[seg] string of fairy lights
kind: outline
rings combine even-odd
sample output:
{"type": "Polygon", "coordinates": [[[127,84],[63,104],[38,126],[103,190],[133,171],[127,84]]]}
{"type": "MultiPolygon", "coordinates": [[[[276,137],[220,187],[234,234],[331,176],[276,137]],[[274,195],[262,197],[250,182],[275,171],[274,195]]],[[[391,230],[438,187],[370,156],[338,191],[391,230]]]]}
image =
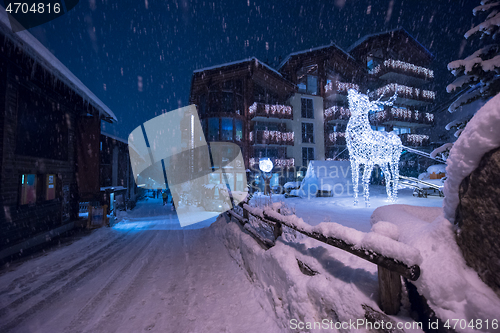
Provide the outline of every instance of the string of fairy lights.
{"type": "MultiPolygon", "coordinates": [[[[262,142],[257,142],[264,144],[275,144],[282,145],[280,144],[290,145],[294,145],[294,132],[269,131],[267,130],[255,131],[261,133],[262,133],[262,142]]],[[[249,132],[249,139],[252,143],[254,140],[254,136],[257,140],[258,138],[257,134],[254,135],[254,132],[249,132]]]]}
{"type": "Polygon", "coordinates": [[[258,111],[263,111],[267,115],[274,115],[291,116],[292,114],[292,107],[290,106],[284,105],[280,105],[266,104],[254,102],[249,108],[249,114],[251,115],[255,115],[261,113],[258,111]]]}
{"type": "Polygon", "coordinates": [[[397,93],[399,97],[410,98],[415,99],[434,100],[436,96],[435,91],[423,90],[419,88],[411,87],[395,83],[391,83],[377,89],[375,92],[371,94],[371,97],[377,98],[381,96],[387,96],[392,94],[397,93]]]}
{"type": "Polygon", "coordinates": [[[383,61],[383,63],[376,66],[376,67],[369,71],[370,74],[374,75],[379,73],[387,69],[394,69],[399,70],[410,73],[416,75],[425,77],[426,79],[430,79],[434,78],[434,71],[430,69],[424,67],[409,63],[398,60],[388,59],[383,61]]]}
{"type": "Polygon", "coordinates": [[[331,117],[334,119],[343,119],[348,120],[351,114],[349,108],[347,108],[340,106],[333,106],[326,109],[325,108],[324,114],[325,118],[327,118],[331,117]]]}
{"type": "Polygon", "coordinates": [[[359,86],[356,84],[337,81],[329,81],[325,86],[325,93],[327,93],[330,91],[334,91],[342,93],[347,93],[349,89],[352,89],[359,90],[359,86]]]}

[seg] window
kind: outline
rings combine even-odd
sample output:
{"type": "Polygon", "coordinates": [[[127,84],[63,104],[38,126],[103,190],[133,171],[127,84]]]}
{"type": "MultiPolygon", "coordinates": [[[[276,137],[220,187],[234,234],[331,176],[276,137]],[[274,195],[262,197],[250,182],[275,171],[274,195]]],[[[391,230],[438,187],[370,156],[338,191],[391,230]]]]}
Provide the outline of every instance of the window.
{"type": "Polygon", "coordinates": [[[54,174],[48,174],[47,176],[46,174],[45,187],[45,200],[51,200],[56,198],[56,175],[54,174]]]}
{"type": "Polygon", "coordinates": [[[21,196],[20,203],[21,205],[30,204],[34,204],[36,201],[36,192],[37,178],[35,174],[23,174],[21,177],[21,196]]]}
{"type": "Polygon", "coordinates": [[[235,140],[239,142],[240,141],[242,140],[243,136],[243,124],[242,120],[235,119],[235,140]]]}
{"type": "Polygon", "coordinates": [[[219,119],[217,118],[209,118],[208,123],[208,140],[211,141],[215,141],[219,140],[219,119]]]}
{"type": "Polygon", "coordinates": [[[310,147],[303,147],[302,150],[302,165],[306,167],[308,166],[309,162],[309,161],[314,160],[314,148],[310,147]]]}
{"type": "Polygon", "coordinates": [[[302,98],[301,101],[301,114],[302,118],[314,119],[313,101],[312,99],[306,98],[302,98]]]}
{"type": "Polygon", "coordinates": [[[397,133],[395,134],[400,134],[411,133],[411,129],[408,127],[400,127],[394,126],[393,128],[393,132],[397,133]]]}
{"type": "Polygon", "coordinates": [[[302,123],[302,143],[314,143],[314,135],[313,124],[311,123],[302,123]]]}
{"type": "Polygon", "coordinates": [[[372,125],[371,128],[375,131],[385,131],[385,126],[378,126],[372,125]]]}
{"type": "Polygon", "coordinates": [[[315,76],[308,75],[307,78],[307,88],[306,92],[309,94],[313,95],[317,95],[318,88],[317,81],[317,77],[315,76]]]}
{"type": "Polygon", "coordinates": [[[232,118],[221,118],[221,140],[224,141],[232,141],[233,139],[233,127],[232,118]]]}

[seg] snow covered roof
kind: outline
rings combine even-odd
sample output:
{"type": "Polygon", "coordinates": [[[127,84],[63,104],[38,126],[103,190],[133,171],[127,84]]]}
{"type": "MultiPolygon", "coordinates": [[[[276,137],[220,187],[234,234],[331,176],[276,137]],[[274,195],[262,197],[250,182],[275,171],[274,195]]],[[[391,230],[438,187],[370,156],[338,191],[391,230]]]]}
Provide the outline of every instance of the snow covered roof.
{"type": "Polygon", "coordinates": [[[282,61],[278,67],[278,69],[282,68],[289,60],[290,58],[294,56],[311,52],[329,48],[334,47],[342,52],[349,58],[354,59],[350,54],[346,52],[335,44],[336,43],[332,43],[330,44],[321,46],[308,49],[291,53],[282,61]]]}
{"type": "Polygon", "coordinates": [[[112,111],[97,97],[65,66],[49,51],[32,35],[26,30],[15,33],[12,31],[7,13],[4,7],[0,6],[0,29],[14,44],[22,49],[38,63],[67,85],[88,102],[107,118],[117,122],[117,119],[112,111]]]}
{"type": "Polygon", "coordinates": [[[193,71],[193,73],[198,73],[206,71],[215,69],[222,68],[234,65],[241,64],[252,61],[254,61],[259,64],[260,64],[275,73],[280,76],[282,76],[282,74],[280,73],[275,69],[271,67],[263,62],[259,61],[256,57],[250,57],[252,58],[247,58],[242,60],[230,62],[222,64],[212,66],[199,69],[193,71]]]}
{"type": "Polygon", "coordinates": [[[417,43],[422,49],[432,57],[433,57],[433,54],[409,33],[404,28],[400,27],[395,29],[389,30],[382,32],[370,34],[366,35],[358,40],[347,49],[348,52],[350,52],[364,42],[371,38],[384,35],[389,34],[396,32],[402,32],[406,34],[413,39],[413,41],[417,43]]]}
{"type": "Polygon", "coordinates": [[[128,145],[128,141],[124,139],[118,137],[114,135],[104,132],[101,131],[101,134],[105,136],[115,140],[118,141],[119,141],[128,145]]]}

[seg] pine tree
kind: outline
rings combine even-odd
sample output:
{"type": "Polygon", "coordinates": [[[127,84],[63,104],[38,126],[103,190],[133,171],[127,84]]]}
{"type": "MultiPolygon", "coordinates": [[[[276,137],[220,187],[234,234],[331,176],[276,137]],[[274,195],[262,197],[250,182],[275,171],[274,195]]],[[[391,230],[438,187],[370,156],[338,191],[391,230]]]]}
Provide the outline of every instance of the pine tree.
{"type": "MultiPolygon", "coordinates": [[[[455,101],[449,106],[448,111],[455,114],[455,119],[446,126],[447,130],[455,129],[455,137],[458,137],[468,122],[473,116],[469,113],[462,112],[462,107],[480,99],[487,100],[500,92],[500,1],[490,0],[482,0],[479,6],[473,9],[473,15],[478,16],[485,17],[483,22],[475,26],[465,33],[464,37],[468,40],[475,38],[479,38],[482,42],[480,48],[464,59],[452,61],[448,65],[448,69],[456,78],[452,83],[447,86],[447,92],[450,93],[458,91],[463,91],[455,101]]],[[[453,144],[446,144],[432,152],[433,156],[441,154],[445,159],[453,144]]]]}

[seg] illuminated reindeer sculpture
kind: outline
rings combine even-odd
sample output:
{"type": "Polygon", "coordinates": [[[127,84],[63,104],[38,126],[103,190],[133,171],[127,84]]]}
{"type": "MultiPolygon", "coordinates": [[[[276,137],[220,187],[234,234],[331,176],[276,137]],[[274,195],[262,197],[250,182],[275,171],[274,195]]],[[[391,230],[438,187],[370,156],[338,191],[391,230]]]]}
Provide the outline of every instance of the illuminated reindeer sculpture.
{"type": "Polygon", "coordinates": [[[351,116],[347,125],[346,134],[346,139],[350,157],[354,195],[354,204],[358,204],[358,182],[360,165],[364,164],[363,178],[362,176],[365,202],[366,207],[369,207],[369,185],[371,174],[375,164],[379,165],[383,172],[385,177],[387,195],[391,201],[395,201],[397,197],[399,174],[399,161],[402,150],[402,143],[399,137],[393,132],[385,132],[375,131],[371,128],[368,117],[369,111],[375,111],[379,110],[379,105],[392,105],[398,94],[394,94],[387,102],[380,101],[380,97],[377,101],[370,101],[367,95],[362,94],[350,88],[348,92],[349,107],[351,112],[351,116]]]}

